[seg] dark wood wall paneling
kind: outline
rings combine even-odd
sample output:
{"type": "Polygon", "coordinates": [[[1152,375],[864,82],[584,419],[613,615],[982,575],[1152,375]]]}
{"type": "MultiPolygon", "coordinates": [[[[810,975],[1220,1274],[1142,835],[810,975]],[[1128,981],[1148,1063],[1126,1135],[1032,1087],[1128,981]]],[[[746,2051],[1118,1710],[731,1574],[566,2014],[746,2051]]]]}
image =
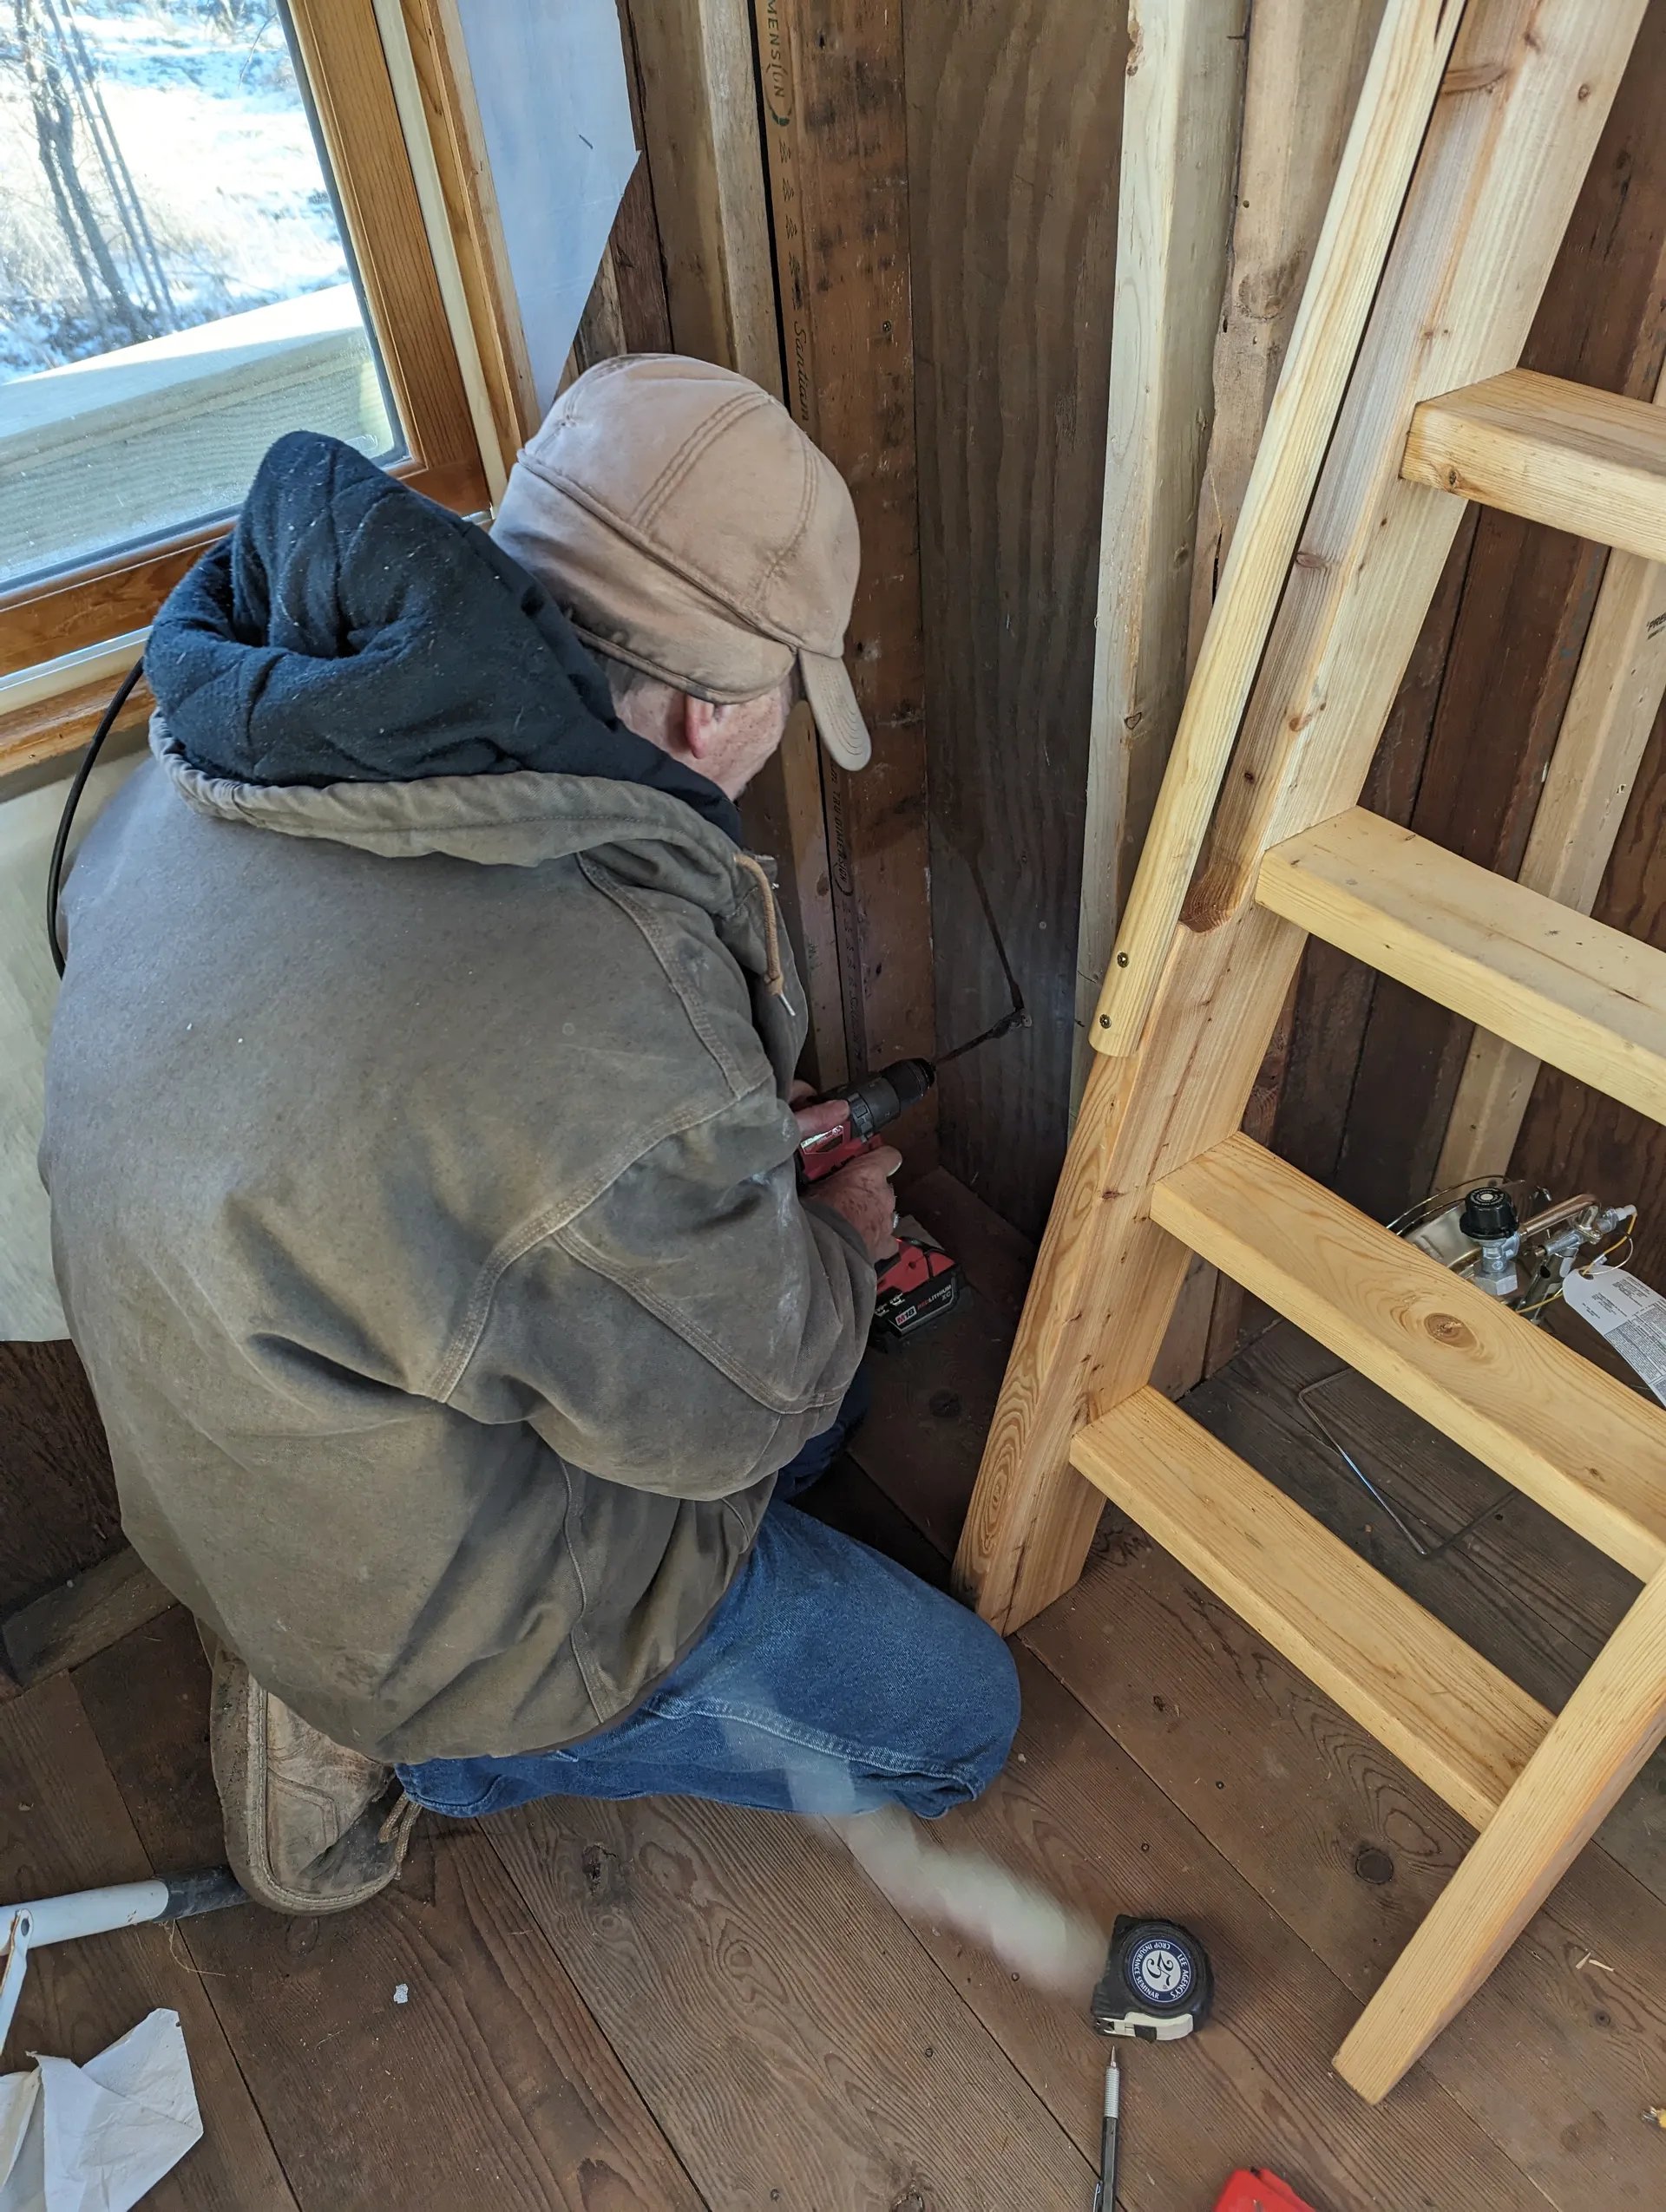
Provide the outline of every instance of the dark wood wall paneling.
{"type": "MultiPolygon", "coordinates": [[[[844,474],[858,515],[863,560],[844,655],[875,747],[870,765],[853,776],[824,757],[822,769],[849,1071],[854,1076],[933,1049],[931,926],[928,892],[927,782],[908,232],[909,172],[903,103],[902,43],[914,19],[881,0],[820,0],[811,8],[755,0],[777,272],[791,412],[844,474]]],[[[915,1112],[901,1134],[928,1165],[935,1105],[915,1112]]]]}
{"type": "MultiPolygon", "coordinates": [[[[1381,749],[1365,803],[1479,864],[1513,874],[1519,865],[1546,762],[1554,745],[1607,558],[1602,549],[1497,513],[1473,511],[1459,537],[1381,749]]],[[[1368,1212],[1387,1219],[1429,1189],[1472,1030],[1443,1010],[1315,941],[1301,973],[1276,1126],[1276,1149],[1368,1212]]],[[[1523,358],[1525,366],[1633,396],[1651,396],[1666,347],[1666,134],[1659,123],[1666,69],[1666,0],[1650,6],[1523,358]]],[[[1650,1168],[1666,1168],[1666,1135],[1549,1071],[1541,1079],[1518,1153],[1521,1162],[1559,1190],[1585,1183],[1646,1201],[1650,1168]]],[[[1657,836],[1666,779],[1659,731],[1637,782],[1598,916],[1666,946],[1666,858],[1657,836]]],[[[1643,1261],[1666,1261],[1666,1216],[1643,1261]]]]}
{"type": "Polygon", "coordinates": [[[1039,0],[999,8],[958,0],[908,0],[905,31],[937,1031],[945,1048],[1004,1011],[1007,995],[972,871],[979,868],[1034,1024],[968,1057],[942,1076],[940,1135],[942,1162],[1007,1220],[1032,1235],[1042,1227],[1066,1139],[1073,1027],[1074,966],[1108,379],[1122,90],[1126,63],[1125,11],[1039,0]]]}
{"type": "Polygon", "coordinates": [[[120,1541],[118,1509],[102,1429],[79,1358],[68,1342],[0,1344],[0,1614],[104,1558],[120,1541]]]}

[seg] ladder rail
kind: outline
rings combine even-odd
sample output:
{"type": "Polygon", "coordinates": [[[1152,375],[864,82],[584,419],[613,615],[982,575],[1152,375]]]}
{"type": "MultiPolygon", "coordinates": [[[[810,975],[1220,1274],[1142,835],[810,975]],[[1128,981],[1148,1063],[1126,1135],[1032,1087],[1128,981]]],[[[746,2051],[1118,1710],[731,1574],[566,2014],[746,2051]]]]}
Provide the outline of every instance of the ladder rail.
{"type": "MultiPolygon", "coordinates": [[[[1142,877],[1095,1021],[1096,1054],[956,1557],[956,1580],[987,1617],[1010,1631],[1069,1587],[1080,1574],[1097,1517],[1098,1491],[1071,1464],[1095,1450],[1083,1434],[1145,1392],[1190,1255],[1161,1223],[1161,1186],[1235,1133],[1307,937],[1305,926],[1255,899],[1267,853],[1355,806],[1463,509],[1463,501],[1401,475],[1407,438],[1418,402],[1506,372],[1518,359],[1641,20],[1644,0],[1467,0],[1296,546],[1268,626],[1244,625],[1218,680],[1248,697],[1226,776],[1219,778],[1220,731],[1205,745],[1198,706],[1171,762],[1142,877]]],[[[1467,1902],[1479,1933],[1434,1949],[1419,1935],[1349,2038],[1340,2063],[1362,2096],[1382,2096],[1475,1987],[1652,1741],[1666,1685],[1643,1679],[1666,1633],[1666,1567],[1588,1677],[1584,1737],[1558,1721],[1527,1761],[1436,1910],[1449,1934],[1467,1902]]]]}
{"type": "Polygon", "coordinates": [[[1336,2071],[1368,2102],[1380,2102],[1484,1981],[1666,1733],[1666,1571],[1647,1584],[1593,1663],[1499,1809],[1413,1935],[1336,2054],[1336,2071]]]}
{"type": "Polygon", "coordinates": [[[1166,773],[1089,1036],[1097,1050],[1124,1056],[1136,1050],[1290,566],[1462,14],[1459,0],[1389,0],[1361,95],[1279,381],[1182,712],[1166,773]]]}
{"type": "Polygon", "coordinates": [[[1078,1579],[1095,1518],[1068,1462],[1070,1437],[1082,1419],[1145,1384],[1184,1269],[1159,1233],[1153,1243],[1145,1193],[1161,1175],[1236,1128],[1304,940],[1301,930],[1254,906],[1249,896],[1265,847],[1355,804],[1461,510],[1447,495],[1400,481],[1405,434],[1417,399],[1496,371],[1519,356],[1643,13],[1636,0],[1467,0],[1442,96],[1436,101],[1361,350],[1270,638],[1209,847],[1224,907],[1182,922],[1167,941],[1157,999],[1131,1057],[1095,1057],[956,1559],[957,1582],[1000,1626],[1014,1628],[1078,1579]],[[1105,1319],[1114,1299],[1118,1326],[1108,1341],[1105,1319]]]}

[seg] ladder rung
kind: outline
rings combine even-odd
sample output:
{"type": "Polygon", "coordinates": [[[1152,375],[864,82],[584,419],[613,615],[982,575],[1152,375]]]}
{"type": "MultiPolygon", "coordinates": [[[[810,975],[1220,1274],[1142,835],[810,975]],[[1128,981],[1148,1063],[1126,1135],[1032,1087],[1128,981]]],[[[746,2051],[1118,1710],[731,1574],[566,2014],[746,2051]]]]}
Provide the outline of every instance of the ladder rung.
{"type": "Polygon", "coordinates": [[[1142,1389],[1075,1436],[1072,1463],[1473,1824],[1483,1828],[1547,1731],[1552,1717],[1527,1694],[1159,1392],[1142,1389]]]}
{"type": "Polygon", "coordinates": [[[1666,953],[1465,860],[1365,810],[1354,808],[1274,847],[1263,859],[1256,901],[1456,1012],[1657,1121],[1666,1121],[1666,953]]]}
{"type": "Polygon", "coordinates": [[[1239,1133],[1210,1149],[1154,1187],[1151,1215],[1161,1227],[1322,1342],[1641,1579],[1666,1564],[1666,1412],[1239,1133]]]}
{"type": "Polygon", "coordinates": [[[1655,405],[1521,369],[1425,401],[1415,410],[1401,468],[1403,476],[1603,544],[1666,561],[1666,413],[1655,405]]]}

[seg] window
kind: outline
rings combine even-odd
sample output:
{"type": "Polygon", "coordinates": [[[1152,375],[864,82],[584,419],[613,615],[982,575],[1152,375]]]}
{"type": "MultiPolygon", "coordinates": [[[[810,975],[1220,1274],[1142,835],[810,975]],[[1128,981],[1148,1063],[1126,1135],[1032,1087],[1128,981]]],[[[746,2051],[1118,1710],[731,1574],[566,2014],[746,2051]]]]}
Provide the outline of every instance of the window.
{"type": "Polygon", "coordinates": [[[14,182],[0,206],[0,258],[7,291],[0,314],[0,590],[36,582],[219,519],[235,508],[266,444],[297,422],[331,432],[382,462],[403,458],[403,443],[375,351],[284,23],[262,0],[12,0],[12,36],[0,70],[0,167],[14,182]]]}
{"type": "Polygon", "coordinates": [[[139,628],[203,546],[224,529],[268,442],[294,426],[330,430],[450,505],[482,506],[487,494],[463,389],[371,0],[0,0],[0,675],[139,628]]]}

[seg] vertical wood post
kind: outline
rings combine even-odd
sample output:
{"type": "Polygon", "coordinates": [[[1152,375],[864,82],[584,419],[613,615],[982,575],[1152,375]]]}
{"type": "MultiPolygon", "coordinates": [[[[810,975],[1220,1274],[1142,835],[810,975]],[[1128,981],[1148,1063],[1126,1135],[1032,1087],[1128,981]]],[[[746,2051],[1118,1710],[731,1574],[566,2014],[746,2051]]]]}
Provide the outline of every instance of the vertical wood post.
{"type": "Polygon", "coordinates": [[[1245,0],[1178,0],[1166,6],[1131,0],[1118,206],[1118,241],[1078,946],[1074,1090],[1079,1097],[1088,1071],[1089,1037],[1124,900],[1177,726],[1185,686],[1191,562],[1199,491],[1213,408],[1211,376],[1237,165],[1249,10],[1245,0]]]}
{"type": "MultiPolygon", "coordinates": [[[[927,864],[922,617],[918,546],[902,10],[876,0],[823,0],[810,37],[804,12],[781,0],[754,0],[789,409],[845,476],[855,501],[862,538],[862,574],[847,640],[847,662],[875,743],[871,765],[853,776],[823,758],[832,897],[848,1055],[852,1073],[933,1049],[935,1025],[927,864]]],[[[935,1097],[916,1116],[935,1123],[935,1097]]]]}
{"type": "MultiPolygon", "coordinates": [[[[676,350],[732,368],[782,398],[783,366],[749,0],[620,0],[663,252],[672,344],[676,350]]],[[[742,799],[747,839],[777,859],[782,905],[809,1003],[811,1029],[807,1070],[821,1089],[843,1082],[849,1070],[819,744],[802,717],[742,799]]]]}

